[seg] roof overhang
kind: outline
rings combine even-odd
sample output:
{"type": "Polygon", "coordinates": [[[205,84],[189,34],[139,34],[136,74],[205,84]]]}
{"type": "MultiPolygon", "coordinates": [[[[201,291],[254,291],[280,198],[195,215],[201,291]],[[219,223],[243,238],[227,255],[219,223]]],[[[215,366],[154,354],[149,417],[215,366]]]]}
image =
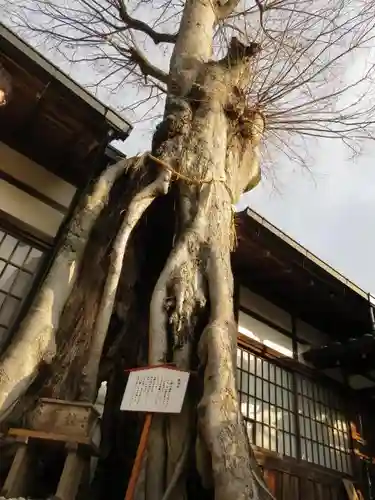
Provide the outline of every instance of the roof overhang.
{"type": "Polygon", "coordinates": [[[371,323],[369,295],[319,259],[252,210],[248,209],[237,215],[237,226],[238,247],[233,257],[233,264],[237,277],[242,284],[247,285],[273,302],[295,313],[298,317],[331,335],[332,339],[340,340],[363,335],[371,331],[371,323]]]}
{"type": "Polygon", "coordinates": [[[84,183],[90,175],[93,161],[93,152],[106,145],[112,139],[125,139],[131,131],[131,124],[120,115],[102,103],[21,39],[9,29],[0,23],[0,61],[12,79],[12,97],[9,103],[0,109],[0,140],[72,183],[78,185],[84,183]]]}

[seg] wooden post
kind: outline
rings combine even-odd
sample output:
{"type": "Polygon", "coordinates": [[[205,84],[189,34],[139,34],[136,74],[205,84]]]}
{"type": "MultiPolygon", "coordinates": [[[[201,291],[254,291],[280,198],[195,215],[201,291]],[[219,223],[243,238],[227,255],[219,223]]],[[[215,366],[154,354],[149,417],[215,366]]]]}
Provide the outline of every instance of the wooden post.
{"type": "Polygon", "coordinates": [[[145,420],[136,455],[126,493],[125,500],[133,500],[136,486],[137,482],[141,469],[144,452],[146,447],[151,424],[152,422],[152,413],[147,413],[145,419],[145,420]]]}
{"type": "Polygon", "coordinates": [[[144,424],[132,470],[125,497],[125,500],[133,500],[137,482],[141,469],[144,452],[146,448],[150,429],[154,413],[164,414],[167,413],[180,413],[188,384],[190,373],[177,369],[173,366],[162,364],[164,365],[160,365],[136,368],[128,370],[130,373],[121,405],[120,409],[124,411],[141,411],[146,413],[144,424]],[[146,398],[143,402],[137,394],[139,394],[139,390],[145,391],[146,398]],[[160,383],[153,383],[158,379],[158,375],[162,377],[160,383]],[[146,383],[146,388],[141,386],[140,383],[146,383]],[[133,376],[134,372],[138,372],[138,376],[133,376]],[[168,384],[162,381],[164,377],[168,384]],[[150,383],[153,378],[154,382],[150,383]]]}
{"type": "Polygon", "coordinates": [[[60,500],[73,500],[75,499],[80,485],[87,461],[80,453],[76,445],[70,444],[72,445],[67,445],[68,452],[66,457],[64,466],[56,492],[56,497],[60,500]]]}
{"type": "Polygon", "coordinates": [[[9,472],[2,488],[1,495],[9,498],[16,497],[20,497],[26,494],[27,490],[27,486],[31,463],[30,462],[30,451],[28,448],[28,439],[24,438],[21,442],[18,443],[18,447],[9,472]]]}

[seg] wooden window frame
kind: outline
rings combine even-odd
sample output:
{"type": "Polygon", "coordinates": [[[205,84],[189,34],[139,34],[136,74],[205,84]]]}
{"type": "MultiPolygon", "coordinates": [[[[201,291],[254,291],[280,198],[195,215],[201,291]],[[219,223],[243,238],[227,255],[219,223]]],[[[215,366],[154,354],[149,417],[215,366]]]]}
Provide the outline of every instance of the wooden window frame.
{"type": "MultiPolygon", "coordinates": [[[[352,477],[353,471],[351,458],[352,454],[352,446],[350,438],[350,432],[348,431],[348,460],[347,465],[349,473],[347,472],[302,459],[301,447],[302,439],[307,439],[301,435],[300,423],[298,409],[299,402],[298,397],[297,380],[299,376],[310,380],[312,384],[320,385],[323,383],[326,387],[328,378],[329,388],[336,391],[339,389],[340,395],[347,389],[341,384],[332,380],[325,376],[319,376],[316,371],[300,363],[295,359],[283,357],[281,354],[255,340],[249,338],[239,333],[238,340],[238,347],[279,367],[290,372],[293,378],[292,394],[294,399],[293,407],[290,411],[291,418],[294,418],[294,423],[297,447],[296,448],[296,459],[291,456],[283,455],[283,460],[287,459],[293,463],[298,464],[303,464],[307,467],[312,467],[323,472],[328,472],[341,477],[352,477]]],[[[254,446],[257,451],[264,454],[269,457],[273,457],[280,460],[280,455],[265,448],[254,446]]],[[[349,422],[346,413],[345,401],[343,401],[343,406],[341,410],[345,415],[345,420],[347,428],[349,430],[349,422]]],[[[333,448],[336,453],[343,454],[341,450],[333,448]]],[[[318,446],[324,446],[324,442],[320,443],[317,441],[318,446]]],[[[309,418],[309,415],[304,418],[309,418]]]]}
{"type": "Polygon", "coordinates": [[[6,296],[2,305],[6,303],[6,297],[9,296],[19,301],[16,314],[9,325],[2,325],[2,328],[5,328],[6,336],[4,343],[0,347],[0,351],[4,351],[10,342],[14,332],[19,325],[23,317],[25,312],[29,306],[36,289],[39,285],[41,277],[44,271],[45,264],[48,259],[49,252],[51,251],[51,245],[47,243],[48,240],[40,238],[38,234],[34,235],[30,232],[21,224],[14,224],[10,217],[2,217],[2,211],[0,214],[0,230],[10,236],[16,239],[17,243],[8,258],[1,258],[1,262],[5,262],[4,272],[8,264],[18,269],[18,272],[25,272],[31,276],[30,286],[23,297],[13,297],[12,290],[17,280],[16,277],[8,292],[3,292],[6,296]],[[26,261],[32,249],[39,250],[42,254],[40,261],[34,271],[29,271],[22,267],[26,261]],[[20,243],[22,243],[30,246],[30,249],[21,266],[11,260],[20,243]]]}

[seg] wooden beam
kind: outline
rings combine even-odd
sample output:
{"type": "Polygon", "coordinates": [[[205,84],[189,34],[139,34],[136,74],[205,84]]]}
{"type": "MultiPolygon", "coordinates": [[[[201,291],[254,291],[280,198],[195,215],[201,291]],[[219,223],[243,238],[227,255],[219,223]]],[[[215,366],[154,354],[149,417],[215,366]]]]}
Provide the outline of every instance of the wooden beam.
{"type": "Polygon", "coordinates": [[[355,390],[355,393],[361,398],[366,399],[370,399],[374,397],[375,397],[375,385],[372,387],[365,388],[363,389],[355,390]]]}
{"type": "Polygon", "coordinates": [[[55,496],[60,500],[75,500],[86,468],[89,466],[89,458],[81,456],[77,447],[67,445],[68,452],[65,461],[64,466],[56,492],[55,496]]]}
{"type": "Polygon", "coordinates": [[[89,437],[76,436],[64,434],[59,434],[51,432],[36,431],[28,429],[18,429],[12,428],[7,432],[11,436],[20,437],[39,440],[53,442],[62,442],[64,443],[73,441],[80,445],[82,445],[91,448],[93,452],[98,453],[99,451],[89,437]]]}
{"type": "Polygon", "coordinates": [[[30,468],[32,464],[32,461],[30,457],[30,450],[28,447],[28,441],[26,437],[22,442],[18,443],[18,447],[9,472],[0,494],[8,498],[15,498],[24,496],[27,492],[28,483],[30,475],[30,468]]]}

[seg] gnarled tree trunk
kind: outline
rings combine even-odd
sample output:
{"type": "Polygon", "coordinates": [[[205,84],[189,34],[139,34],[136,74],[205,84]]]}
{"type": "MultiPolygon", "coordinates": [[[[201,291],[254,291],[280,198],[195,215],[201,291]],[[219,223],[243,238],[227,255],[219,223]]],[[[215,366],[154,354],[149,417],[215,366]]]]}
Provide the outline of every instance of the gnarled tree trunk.
{"type": "MultiPolygon", "coordinates": [[[[263,129],[262,117],[254,110],[248,109],[244,92],[251,74],[250,63],[258,48],[255,44],[245,47],[234,39],[225,58],[220,61],[200,64],[193,85],[186,96],[170,99],[166,118],[159,130],[161,138],[163,129],[168,138],[156,148],[155,154],[163,156],[173,150],[174,138],[181,143],[180,133],[174,129],[174,124],[181,122],[181,108],[190,133],[183,138],[182,155],[176,158],[174,167],[178,172],[180,230],[174,247],[154,290],[150,311],[150,363],[154,364],[172,360],[182,369],[191,369],[194,349],[197,344],[200,367],[204,374],[203,394],[198,407],[197,464],[205,485],[214,487],[216,499],[241,498],[258,498],[259,481],[254,481],[252,457],[249,453],[248,439],[241,418],[236,391],[234,358],[236,343],[236,331],[233,315],[233,288],[230,264],[230,253],[235,235],[233,224],[233,204],[249,183],[259,175],[257,158],[254,152],[258,145],[263,129]],[[199,320],[208,305],[210,311],[208,323],[201,334],[198,327],[199,320]],[[167,341],[169,333],[173,339],[172,354],[167,341]],[[176,120],[171,118],[177,107],[176,120]]],[[[166,424],[161,417],[157,417],[149,448],[146,498],[152,500],[161,499],[165,488],[174,498],[183,498],[183,493],[178,487],[181,462],[187,459],[194,419],[192,411],[187,401],[182,415],[169,418],[166,424]],[[167,447],[160,436],[166,425],[168,429],[167,447]],[[165,469],[169,470],[169,487],[164,482],[165,469]],[[171,488],[176,487],[174,496],[171,488]]]]}
{"type": "Polygon", "coordinates": [[[35,299],[31,308],[14,338],[10,347],[2,357],[0,365],[0,423],[5,417],[7,412],[25,392],[35,378],[42,363],[52,364],[56,354],[56,341],[55,337],[63,309],[77,279],[79,267],[91,229],[107,201],[108,195],[115,181],[125,169],[127,162],[121,162],[108,168],[106,172],[101,176],[74,216],[63,245],[59,251],[54,262],[42,287],[35,299]]]}

